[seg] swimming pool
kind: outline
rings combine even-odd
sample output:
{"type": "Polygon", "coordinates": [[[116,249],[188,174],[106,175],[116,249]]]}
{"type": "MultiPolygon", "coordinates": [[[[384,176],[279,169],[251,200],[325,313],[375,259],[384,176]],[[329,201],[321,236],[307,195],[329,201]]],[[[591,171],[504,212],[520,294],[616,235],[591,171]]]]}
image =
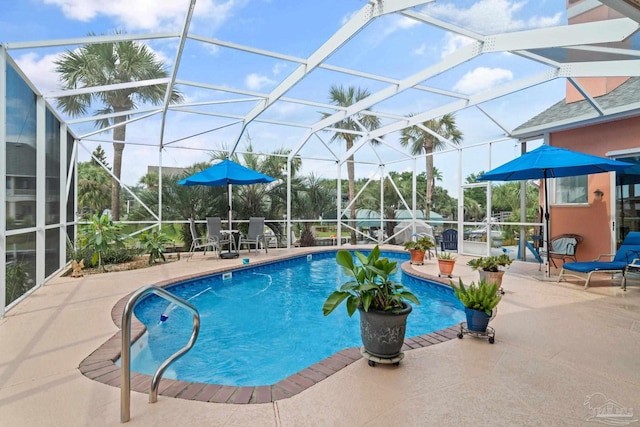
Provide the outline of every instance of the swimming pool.
{"type": "MultiPolygon", "coordinates": [[[[170,367],[165,374],[165,378],[213,384],[240,386],[256,386],[273,384],[343,349],[361,345],[358,316],[349,319],[344,306],[328,317],[322,315],[322,306],[328,294],[347,280],[335,262],[335,251],[302,256],[267,264],[238,269],[231,274],[217,274],[169,286],[169,291],[189,301],[197,307],[201,316],[201,333],[194,348],[170,367]]],[[[132,371],[152,375],[163,360],[185,344],[191,331],[192,318],[189,313],[172,305],[165,300],[153,295],[139,302],[135,308],[136,317],[147,326],[147,332],[132,348],[132,371]]],[[[407,338],[424,334],[451,326],[464,320],[464,313],[461,306],[448,287],[414,278],[398,271],[394,279],[400,281],[418,296],[422,304],[414,307],[407,324],[407,338]]],[[[408,260],[407,252],[383,252],[382,256],[401,262],[408,260]]]]}

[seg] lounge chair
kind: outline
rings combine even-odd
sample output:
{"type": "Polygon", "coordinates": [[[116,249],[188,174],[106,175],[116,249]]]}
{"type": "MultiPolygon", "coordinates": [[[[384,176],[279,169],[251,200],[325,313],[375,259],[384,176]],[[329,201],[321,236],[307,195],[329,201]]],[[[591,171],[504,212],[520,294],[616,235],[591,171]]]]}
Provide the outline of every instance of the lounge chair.
{"type": "Polygon", "coordinates": [[[221,253],[224,245],[229,245],[230,249],[235,248],[235,240],[231,239],[229,234],[225,235],[221,234],[222,226],[221,217],[207,217],[207,230],[209,239],[214,242],[219,255],[221,253]]]}
{"type": "Polygon", "coordinates": [[[210,239],[208,236],[204,237],[200,237],[198,234],[195,222],[192,218],[189,218],[190,226],[190,230],[192,241],[189,251],[189,256],[187,262],[193,255],[194,251],[203,248],[205,256],[207,248],[214,250],[216,249],[216,242],[210,239]]]}
{"type": "Polygon", "coordinates": [[[247,245],[250,252],[251,246],[254,245],[257,254],[260,247],[260,243],[262,243],[266,254],[268,251],[268,247],[264,233],[264,225],[265,217],[251,217],[249,221],[249,227],[246,236],[241,234],[238,246],[239,251],[243,245],[247,245]]]}
{"type": "Polygon", "coordinates": [[[623,288],[626,280],[625,271],[628,265],[632,263],[636,258],[640,258],[640,232],[629,232],[615,254],[600,255],[596,260],[589,262],[570,262],[564,264],[558,278],[558,282],[564,277],[573,277],[585,281],[585,289],[588,288],[592,274],[597,273],[607,273],[609,274],[622,273],[623,277],[623,288]],[[603,257],[613,257],[612,261],[599,261],[603,257]],[[584,273],[587,275],[585,280],[584,273]],[[580,273],[580,275],[575,274],[580,273]]]}
{"type": "Polygon", "coordinates": [[[458,251],[458,234],[457,230],[453,229],[447,229],[442,232],[442,239],[440,243],[441,251],[458,251]]]}

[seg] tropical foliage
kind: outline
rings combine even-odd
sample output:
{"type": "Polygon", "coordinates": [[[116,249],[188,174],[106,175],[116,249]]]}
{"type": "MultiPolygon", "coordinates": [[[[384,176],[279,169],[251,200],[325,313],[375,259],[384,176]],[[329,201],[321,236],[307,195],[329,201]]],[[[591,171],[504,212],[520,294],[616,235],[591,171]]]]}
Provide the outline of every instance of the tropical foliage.
{"type": "Polygon", "coordinates": [[[477,284],[473,282],[466,288],[461,278],[457,286],[452,280],[450,283],[454,291],[455,296],[460,300],[465,307],[484,312],[491,317],[493,309],[497,306],[501,299],[501,296],[498,291],[498,285],[495,283],[489,283],[484,280],[480,280],[477,284]]]}
{"type": "Polygon", "coordinates": [[[432,209],[432,197],[435,187],[435,183],[433,159],[433,152],[446,148],[446,144],[443,139],[448,140],[454,144],[459,145],[462,140],[463,136],[462,132],[458,129],[453,114],[446,114],[438,119],[432,119],[410,127],[404,128],[401,133],[400,142],[402,146],[410,148],[411,154],[416,155],[425,154],[427,182],[425,197],[425,212],[430,212],[432,209]],[[427,128],[442,138],[439,138],[427,131],[423,128],[427,128]]]}
{"type": "Polygon", "coordinates": [[[347,312],[350,317],[359,306],[366,311],[372,310],[387,311],[399,310],[403,308],[403,301],[409,301],[420,305],[418,298],[412,293],[404,288],[402,284],[394,282],[390,277],[397,269],[397,262],[393,262],[386,258],[382,258],[379,247],[375,246],[368,256],[356,251],[353,255],[350,251],[340,250],[336,255],[336,263],[340,265],[347,276],[352,278],[337,290],[330,294],[323,306],[323,312],[325,316],[334,311],[342,302],[346,301],[347,312]],[[354,256],[359,261],[360,265],[354,264],[354,256]]]}
{"type": "MultiPolygon", "coordinates": [[[[370,96],[369,90],[353,87],[344,88],[343,86],[331,85],[329,96],[331,103],[341,107],[348,107],[370,96]]],[[[351,131],[362,132],[361,126],[370,131],[380,126],[380,121],[377,116],[358,113],[339,122],[334,125],[335,128],[351,131]]],[[[355,173],[354,156],[352,155],[347,158],[348,191],[349,202],[353,202],[355,198],[355,173]]],[[[352,148],[359,135],[349,132],[335,132],[331,138],[331,142],[338,141],[344,141],[346,153],[352,148]]],[[[351,203],[350,211],[351,227],[355,229],[356,205],[351,203]]],[[[356,233],[352,229],[351,236],[351,243],[356,245],[356,233]]],[[[329,117],[330,113],[323,113],[323,117],[329,117]]],[[[375,144],[380,143],[374,140],[370,143],[375,144]]]]}
{"type": "Polygon", "coordinates": [[[475,258],[468,261],[467,265],[468,265],[474,270],[480,270],[492,272],[496,272],[499,271],[500,267],[504,267],[508,266],[512,263],[512,259],[506,254],[502,254],[498,256],[491,256],[475,258]]]}
{"type": "Polygon", "coordinates": [[[78,162],[78,183],[77,187],[79,208],[85,217],[102,212],[110,207],[112,182],[111,177],[108,172],[109,166],[105,157],[105,152],[99,144],[92,154],[91,160],[87,162],[78,162]]]}
{"type": "Polygon", "coordinates": [[[27,264],[22,262],[17,261],[13,262],[7,263],[6,268],[6,287],[5,296],[7,305],[14,301],[30,289],[33,285],[33,281],[30,277],[27,264]]]}
{"type": "Polygon", "coordinates": [[[423,251],[425,252],[436,246],[434,242],[430,237],[424,236],[414,240],[409,240],[404,243],[404,248],[409,251],[414,250],[423,251]]]}
{"type": "Polygon", "coordinates": [[[160,260],[165,261],[165,255],[166,247],[171,241],[165,234],[156,229],[143,233],[140,238],[140,242],[145,251],[149,255],[148,262],[149,264],[153,264],[160,260]]]}
{"type": "Polygon", "coordinates": [[[87,248],[92,252],[91,265],[97,265],[98,269],[104,270],[103,258],[105,253],[110,249],[124,247],[124,237],[121,231],[121,226],[114,223],[108,214],[93,214],[90,224],[82,229],[81,236],[82,246],[87,248]]]}
{"type": "MultiPolygon", "coordinates": [[[[74,89],[114,85],[123,83],[165,78],[168,72],[152,50],[144,44],[133,41],[120,41],[118,42],[88,44],[73,50],[68,50],[55,60],[57,71],[65,89],[74,89]]],[[[113,173],[117,179],[121,178],[122,158],[126,136],[126,122],[139,104],[150,103],[156,105],[164,101],[167,90],[167,84],[133,86],[124,89],[85,93],[58,98],[58,105],[64,112],[74,116],[84,115],[92,108],[94,101],[100,105],[95,111],[96,116],[103,116],[96,121],[96,126],[102,129],[113,126],[113,146],[114,150],[113,173]],[[109,117],[104,115],[116,114],[109,117]]],[[[120,210],[120,186],[118,180],[112,179],[111,210],[114,220],[119,220],[120,210]]],[[[170,102],[180,102],[183,96],[176,90],[172,88],[170,102]]]]}

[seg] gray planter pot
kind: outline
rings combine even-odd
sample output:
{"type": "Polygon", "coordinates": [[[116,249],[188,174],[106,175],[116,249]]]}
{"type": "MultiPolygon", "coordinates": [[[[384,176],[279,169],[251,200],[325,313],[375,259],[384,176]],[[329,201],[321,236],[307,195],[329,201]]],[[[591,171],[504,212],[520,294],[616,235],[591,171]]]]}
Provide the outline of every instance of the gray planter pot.
{"type": "Polygon", "coordinates": [[[396,357],[400,354],[404,340],[406,329],[407,318],[412,310],[412,306],[406,303],[403,303],[404,308],[398,312],[388,312],[371,310],[367,312],[359,307],[360,317],[361,338],[366,351],[370,354],[382,358],[392,358],[396,357]]]}

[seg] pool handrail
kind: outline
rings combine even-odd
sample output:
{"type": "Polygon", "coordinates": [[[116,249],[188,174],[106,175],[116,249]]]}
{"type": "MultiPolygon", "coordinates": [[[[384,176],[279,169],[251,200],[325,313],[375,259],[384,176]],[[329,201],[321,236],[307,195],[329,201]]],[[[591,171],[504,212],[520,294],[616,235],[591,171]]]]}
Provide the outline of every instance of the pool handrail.
{"type": "Polygon", "coordinates": [[[139,299],[151,293],[166,299],[175,304],[191,312],[193,316],[193,328],[191,336],[187,344],[172,355],[161,364],[154,375],[151,382],[149,398],[149,403],[155,403],[157,398],[159,383],[166,368],[173,362],[179,358],[192,348],[195,343],[199,333],[200,325],[200,314],[195,306],[162,288],[154,285],[147,285],[139,289],[133,293],[125,305],[122,316],[121,329],[122,344],[121,355],[121,423],[127,423],[130,419],[130,363],[131,325],[133,308],[139,299]]]}

